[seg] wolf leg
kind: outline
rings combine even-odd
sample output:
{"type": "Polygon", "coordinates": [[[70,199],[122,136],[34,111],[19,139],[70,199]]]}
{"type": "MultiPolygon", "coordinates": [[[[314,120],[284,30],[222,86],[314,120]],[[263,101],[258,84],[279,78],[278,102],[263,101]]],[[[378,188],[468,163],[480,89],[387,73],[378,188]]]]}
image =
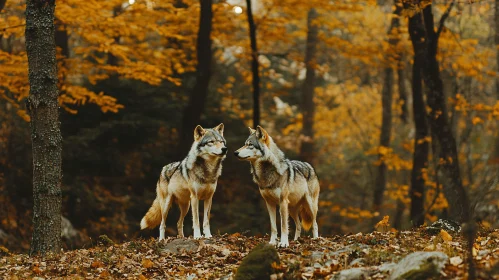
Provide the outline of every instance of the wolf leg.
{"type": "Polygon", "coordinates": [[[317,222],[318,202],[318,195],[317,197],[307,196],[306,199],[306,204],[302,207],[307,207],[309,208],[311,213],[312,213],[312,221],[313,221],[312,225],[312,229],[313,239],[318,238],[318,226],[317,222]]]}
{"type": "Polygon", "coordinates": [[[276,205],[274,204],[272,204],[266,201],[267,208],[269,213],[271,226],[271,238],[269,243],[273,245],[274,245],[278,242],[276,242],[277,236],[276,215],[276,205]]]}
{"type": "Polygon", "coordinates": [[[210,238],[212,237],[210,229],[210,220],[209,222],[211,208],[213,195],[212,194],[209,198],[204,201],[204,209],[203,228],[203,233],[205,238],[210,238]]]}
{"type": "Polygon", "coordinates": [[[177,224],[178,236],[180,237],[184,237],[183,229],[183,225],[184,219],[189,209],[190,205],[190,201],[185,202],[181,202],[179,201],[180,216],[178,221],[177,224]]]}
{"type": "Polygon", "coordinates": [[[193,237],[196,239],[201,238],[200,224],[199,221],[199,200],[196,193],[191,193],[191,208],[193,220],[193,228],[194,232],[193,237]]]}
{"type": "Polygon", "coordinates": [[[288,202],[287,198],[284,198],[280,203],[280,210],[279,208],[281,219],[281,239],[279,245],[279,247],[287,247],[289,246],[288,235],[289,227],[288,223],[289,221],[288,202]]]}
{"type": "Polygon", "coordinates": [[[300,222],[298,207],[294,208],[289,208],[289,212],[294,222],[296,227],[295,232],[294,240],[296,240],[300,237],[301,233],[301,220],[300,222]]]}
{"type": "Polygon", "coordinates": [[[165,239],[166,220],[168,213],[170,207],[172,202],[172,197],[169,193],[164,201],[165,202],[160,205],[161,207],[161,214],[162,218],[160,226],[160,232],[159,241],[165,239]]]}

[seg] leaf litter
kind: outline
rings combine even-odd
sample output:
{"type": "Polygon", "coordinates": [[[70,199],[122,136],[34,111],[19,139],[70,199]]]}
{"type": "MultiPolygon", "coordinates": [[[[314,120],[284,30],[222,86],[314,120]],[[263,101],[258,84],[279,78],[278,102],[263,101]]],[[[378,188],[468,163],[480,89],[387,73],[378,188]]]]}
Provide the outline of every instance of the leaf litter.
{"type": "MultiPolygon", "coordinates": [[[[245,256],[258,244],[268,242],[269,237],[248,237],[237,233],[214,236],[210,239],[193,240],[191,237],[182,239],[170,237],[161,243],[152,238],[147,240],[139,239],[123,243],[64,252],[58,255],[31,258],[25,254],[14,255],[7,252],[0,255],[0,279],[185,279],[233,279],[238,267],[245,256]],[[176,243],[180,245],[172,252],[171,245],[176,243]]],[[[440,275],[439,279],[466,279],[467,255],[463,238],[458,234],[440,233],[433,236],[421,229],[412,231],[359,233],[342,236],[322,237],[316,240],[306,237],[290,242],[290,247],[278,249],[280,263],[272,263],[273,272],[272,279],[334,279],[341,271],[354,270],[360,271],[369,279],[387,279],[395,264],[409,254],[418,251],[437,251],[445,253],[449,259],[440,275]]],[[[499,230],[479,234],[474,245],[474,257],[477,267],[479,279],[499,279],[499,230]]]]}

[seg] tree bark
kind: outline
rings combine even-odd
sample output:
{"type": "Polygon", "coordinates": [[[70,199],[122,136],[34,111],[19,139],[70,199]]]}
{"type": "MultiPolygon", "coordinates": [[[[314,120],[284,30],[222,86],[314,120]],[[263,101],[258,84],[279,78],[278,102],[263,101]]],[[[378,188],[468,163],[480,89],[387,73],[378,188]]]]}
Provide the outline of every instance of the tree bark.
{"type": "MultiPolygon", "coordinates": [[[[115,66],[119,65],[118,64],[118,58],[115,56],[110,52],[108,52],[108,57],[107,61],[108,65],[115,66]]],[[[116,17],[121,13],[122,9],[121,5],[120,5],[113,7],[113,17],[116,17]]],[[[115,44],[118,44],[120,39],[120,37],[119,36],[115,36],[114,39],[115,44]]],[[[112,75],[114,76],[115,79],[116,77],[116,75],[112,75]]]]}
{"type": "Polygon", "coordinates": [[[398,82],[399,94],[399,98],[402,102],[401,107],[401,113],[400,117],[403,123],[406,124],[408,123],[408,100],[407,96],[408,96],[407,90],[405,86],[404,71],[404,63],[402,62],[403,58],[401,57],[400,56],[397,71],[398,82]]]}
{"type": "MultiPolygon", "coordinates": [[[[468,222],[470,215],[470,211],[467,193],[463,186],[459,166],[456,143],[449,122],[442,80],[440,76],[439,64],[437,58],[439,33],[443,25],[442,19],[437,33],[435,30],[431,4],[424,8],[422,13],[425,33],[425,58],[423,61],[423,77],[428,104],[431,109],[429,116],[429,121],[432,132],[436,135],[439,145],[439,157],[440,167],[445,176],[444,193],[449,203],[449,214],[451,219],[461,222],[468,222]]],[[[421,16],[420,13],[415,16],[421,16]]]]}
{"type": "MultiPolygon", "coordinates": [[[[392,122],[392,105],[393,95],[394,73],[392,65],[387,65],[384,70],[384,78],[382,92],[382,120],[380,138],[380,147],[388,148],[390,145],[392,122]]],[[[379,212],[381,209],[381,205],[383,200],[383,196],[386,186],[386,177],[387,167],[382,159],[384,155],[380,153],[378,156],[380,163],[377,170],[377,175],[375,180],[373,200],[373,212],[379,212]]],[[[392,33],[394,29],[398,29],[400,25],[399,18],[399,14],[401,13],[402,7],[395,1],[396,8],[388,31],[389,43],[394,49],[399,41],[398,35],[393,37],[392,33]]],[[[392,52],[392,56],[388,60],[388,64],[393,59],[398,59],[397,54],[392,52]]],[[[377,217],[373,217],[372,223],[374,227],[377,217]]]]}
{"type": "Polygon", "coordinates": [[[316,56],[318,36],[318,26],[313,22],[318,16],[317,11],[313,8],[309,10],[307,20],[307,38],[305,59],[306,69],[306,75],[302,91],[302,101],[303,125],[302,132],[304,139],[301,144],[300,155],[301,159],[306,162],[313,163],[315,157],[314,152],[314,120],[315,114],[314,93],[316,82],[316,56]]]}
{"type": "Polygon", "coordinates": [[[252,61],[251,65],[252,73],[253,102],[253,126],[255,127],[260,124],[260,80],[259,71],[258,52],[256,36],[256,26],[253,17],[251,0],[246,0],[247,8],[247,14],[248,20],[250,41],[252,61]]]}
{"type": "Polygon", "coordinates": [[[56,17],[55,22],[56,26],[55,35],[56,46],[60,48],[61,50],[61,54],[66,58],[70,57],[69,56],[69,38],[67,30],[65,24],[57,18],[56,17]]]}
{"type": "Polygon", "coordinates": [[[414,16],[409,19],[408,26],[409,32],[414,52],[414,60],[412,72],[413,115],[414,113],[415,132],[413,162],[413,166],[411,174],[411,187],[410,192],[411,202],[410,215],[413,226],[420,226],[424,224],[425,216],[424,218],[425,182],[422,176],[422,170],[428,167],[429,144],[426,139],[429,135],[429,130],[427,120],[426,106],[423,95],[422,87],[421,64],[424,59],[425,52],[424,33],[422,26],[421,17],[414,16]]]}
{"type": "Polygon", "coordinates": [[[2,11],[5,6],[6,2],[6,0],[0,0],[0,13],[2,11]]]}
{"type": "Polygon", "coordinates": [[[194,127],[199,124],[204,110],[208,92],[211,75],[212,45],[211,35],[213,14],[212,7],[212,0],[200,0],[201,7],[200,12],[200,18],[197,41],[197,58],[196,81],[195,85],[190,94],[188,103],[183,113],[179,153],[186,153],[192,144],[194,127]]]}
{"type": "Polygon", "coordinates": [[[396,209],[394,221],[394,228],[398,230],[398,231],[402,230],[402,226],[403,214],[405,209],[405,205],[401,200],[397,200],[397,204],[396,209]]]}
{"type": "MultiPolygon", "coordinates": [[[[499,0],[495,0],[495,12],[494,17],[495,29],[495,33],[494,40],[496,47],[499,46],[499,0]]],[[[495,164],[499,164],[499,135],[495,142],[495,146],[494,157],[493,161],[495,164]]],[[[499,101],[499,77],[497,77],[496,80],[496,97],[499,101]]],[[[499,49],[497,49],[496,54],[496,65],[498,73],[499,71],[499,49]]]]}
{"type": "Polygon", "coordinates": [[[28,0],[26,8],[26,26],[25,33],[29,72],[30,93],[26,103],[27,108],[31,118],[31,127],[33,158],[33,192],[34,198],[33,221],[33,234],[30,252],[31,255],[52,252],[59,253],[61,249],[61,165],[62,139],[60,128],[58,105],[57,71],[54,18],[55,0],[47,1],[28,0]]]}
{"type": "MultiPolygon", "coordinates": [[[[69,58],[69,36],[65,24],[57,18],[55,20],[55,37],[56,47],[61,49],[61,53],[60,53],[63,57],[59,60],[60,64],[58,71],[58,80],[59,88],[62,88],[62,86],[65,82],[67,74],[66,58],[69,58]]],[[[63,94],[62,90],[60,90],[59,94],[63,94]]]]}
{"type": "MultiPolygon", "coordinates": [[[[496,0],[495,3],[495,11],[494,18],[495,28],[495,32],[494,41],[496,46],[498,46],[499,44],[499,0],[496,0]]],[[[497,99],[499,99],[499,78],[496,78],[496,89],[497,99]]],[[[496,56],[496,60],[498,70],[499,68],[499,49],[497,49],[496,56]]]]}

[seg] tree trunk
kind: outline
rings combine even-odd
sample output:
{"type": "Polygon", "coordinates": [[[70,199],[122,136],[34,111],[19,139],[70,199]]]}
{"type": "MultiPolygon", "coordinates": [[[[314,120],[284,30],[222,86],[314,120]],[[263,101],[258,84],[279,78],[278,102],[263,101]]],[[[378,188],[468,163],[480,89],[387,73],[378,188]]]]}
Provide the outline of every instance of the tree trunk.
{"type": "Polygon", "coordinates": [[[403,58],[401,57],[400,56],[399,60],[397,72],[398,82],[399,94],[399,98],[401,102],[402,100],[401,109],[401,113],[400,117],[404,124],[408,124],[408,95],[407,90],[405,84],[404,71],[404,67],[403,58]]]}
{"type": "Polygon", "coordinates": [[[316,73],[315,69],[316,65],[316,53],[318,37],[318,26],[313,22],[318,16],[317,11],[313,8],[308,11],[307,26],[308,30],[307,35],[306,52],[305,56],[306,72],[305,83],[304,81],[302,92],[302,102],[303,124],[302,133],[305,139],[302,142],[300,152],[300,156],[302,160],[312,164],[315,157],[314,152],[314,118],[315,114],[314,93],[316,82],[316,73]]]}
{"type": "MultiPolygon", "coordinates": [[[[55,29],[55,37],[56,47],[61,49],[61,55],[63,56],[60,60],[60,66],[58,70],[58,78],[59,88],[62,88],[62,86],[65,82],[67,74],[66,58],[69,58],[69,36],[65,24],[57,18],[55,20],[56,31],[55,29]]],[[[62,89],[58,94],[63,94],[62,89]]]]}
{"type": "Polygon", "coordinates": [[[1,13],[4,7],[5,7],[6,1],[7,0],[0,0],[0,11],[1,13]]]}
{"type": "Polygon", "coordinates": [[[30,94],[26,101],[26,105],[31,118],[31,127],[33,158],[33,192],[34,198],[33,221],[33,234],[30,252],[31,255],[52,252],[59,253],[61,249],[61,165],[62,139],[60,128],[58,105],[57,71],[54,17],[55,1],[44,1],[28,0],[26,8],[26,27],[25,32],[29,71],[30,94]]]}
{"type": "Polygon", "coordinates": [[[405,205],[401,200],[397,200],[397,204],[396,209],[394,221],[394,228],[398,230],[398,231],[402,230],[402,226],[403,214],[405,209],[405,205]]]}
{"type": "Polygon", "coordinates": [[[65,24],[57,18],[55,20],[56,27],[55,36],[56,46],[61,49],[61,54],[66,58],[70,57],[69,56],[69,42],[68,44],[69,38],[68,33],[65,24]]]}
{"type": "Polygon", "coordinates": [[[426,104],[425,103],[422,89],[422,73],[421,64],[424,59],[425,52],[424,33],[420,16],[414,16],[409,18],[408,26],[414,52],[414,59],[412,73],[413,115],[414,113],[415,132],[413,162],[413,166],[411,176],[411,187],[410,192],[411,202],[410,215],[413,226],[420,226],[424,224],[425,216],[424,218],[425,182],[422,176],[422,170],[428,166],[429,143],[425,140],[429,135],[429,130],[427,122],[426,104]]]}
{"type": "MultiPolygon", "coordinates": [[[[118,64],[118,58],[115,56],[109,51],[108,54],[107,64],[113,66],[117,66],[118,64]]],[[[113,7],[113,17],[116,17],[121,13],[122,9],[121,5],[120,5],[113,7]]],[[[120,38],[121,37],[117,36],[115,37],[114,38],[114,43],[117,44],[119,43],[120,38]]],[[[113,75],[114,78],[118,77],[116,76],[118,75],[113,75]]]]}
{"type": "Polygon", "coordinates": [[[250,41],[251,49],[252,61],[251,65],[252,71],[252,77],[253,99],[253,126],[255,127],[260,124],[260,78],[259,73],[258,52],[256,36],[256,26],[254,22],[252,11],[252,7],[251,0],[246,0],[247,8],[247,14],[248,20],[250,41]]]}
{"type": "MultiPolygon", "coordinates": [[[[425,34],[425,58],[423,61],[423,77],[428,104],[431,109],[429,121],[432,132],[436,135],[439,145],[439,161],[441,164],[440,168],[445,176],[444,193],[449,203],[449,214],[451,219],[461,222],[468,221],[470,211],[467,193],[463,186],[459,166],[456,143],[449,122],[442,80],[440,76],[439,64],[437,58],[439,33],[434,31],[434,21],[432,11],[432,5],[427,5],[423,11],[423,18],[425,34]]],[[[420,17],[420,14],[415,15],[420,17]]]]}
{"type": "Polygon", "coordinates": [[[212,47],[211,35],[213,11],[212,10],[212,0],[200,0],[201,7],[200,12],[200,18],[197,41],[197,58],[196,81],[195,85],[190,94],[188,103],[183,113],[179,153],[186,153],[192,144],[194,127],[199,124],[204,110],[208,92],[211,75],[212,47]]]}
{"type": "MultiPolygon", "coordinates": [[[[384,70],[384,78],[382,92],[382,120],[380,138],[380,148],[383,147],[388,148],[390,144],[392,121],[392,101],[393,95],[394,73],[392,65],[388,65],[384,70]]],[[[381,209],[381,205],[383,200],[383,196],[386,186],[386,177],[387,167],[382,159],[384,156],[381,152],[378,157],[381,162],[377,170],[377,175],[375,180],[373,200],[373,212],[379,212],[381,209]]],[[[395,47],[399,40],[398,35],[393,35],[392,33],[394,29],[398,29],[400,25],[399,20],[399,15],[403,7],[397,4],[398,1],[395,1],[396,8],[388,31],[389,43],[391,46],[395,47]]],[[[397,54],[392,54],[392,57],[389,57],[388,62],[389,64],[391,59],[398,59],[397,54]]],[[[373,227],[376,222],[376,217],[375,216],[372,221],[373,227]]]]}
{"type": "MultiPolygon", "coordinates": [[[[494,41],[496,46],[497,51],[496,52],[496,65],[498,73],[499,71],[499,48],[497,48],[498,45],[499,47],[499,0],[495,0],[495,12],[494,16],[495,28],[495,32],[494,41]]],[[[497,136],[495,143],[495,152],[493,161],[495,164],[499,164],[499,136],[497,136]]],[[[499,101],[499,77],[497,78],[496,79],[496,96],[499,101]]]]}

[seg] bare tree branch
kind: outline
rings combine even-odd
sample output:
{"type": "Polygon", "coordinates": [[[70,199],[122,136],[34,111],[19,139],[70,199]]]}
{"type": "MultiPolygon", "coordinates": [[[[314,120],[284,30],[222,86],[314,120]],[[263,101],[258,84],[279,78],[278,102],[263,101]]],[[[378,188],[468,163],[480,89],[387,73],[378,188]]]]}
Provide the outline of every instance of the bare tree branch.
{"type": "Polygon", "coordinates": [[[452,1],[449,5],[444,13],[440,19],[438,28],[436,34],[436,38],[438,39],[444,27],[446,19],[448,18],[453,7],[455,3],[455,1],[452,1]]]}

